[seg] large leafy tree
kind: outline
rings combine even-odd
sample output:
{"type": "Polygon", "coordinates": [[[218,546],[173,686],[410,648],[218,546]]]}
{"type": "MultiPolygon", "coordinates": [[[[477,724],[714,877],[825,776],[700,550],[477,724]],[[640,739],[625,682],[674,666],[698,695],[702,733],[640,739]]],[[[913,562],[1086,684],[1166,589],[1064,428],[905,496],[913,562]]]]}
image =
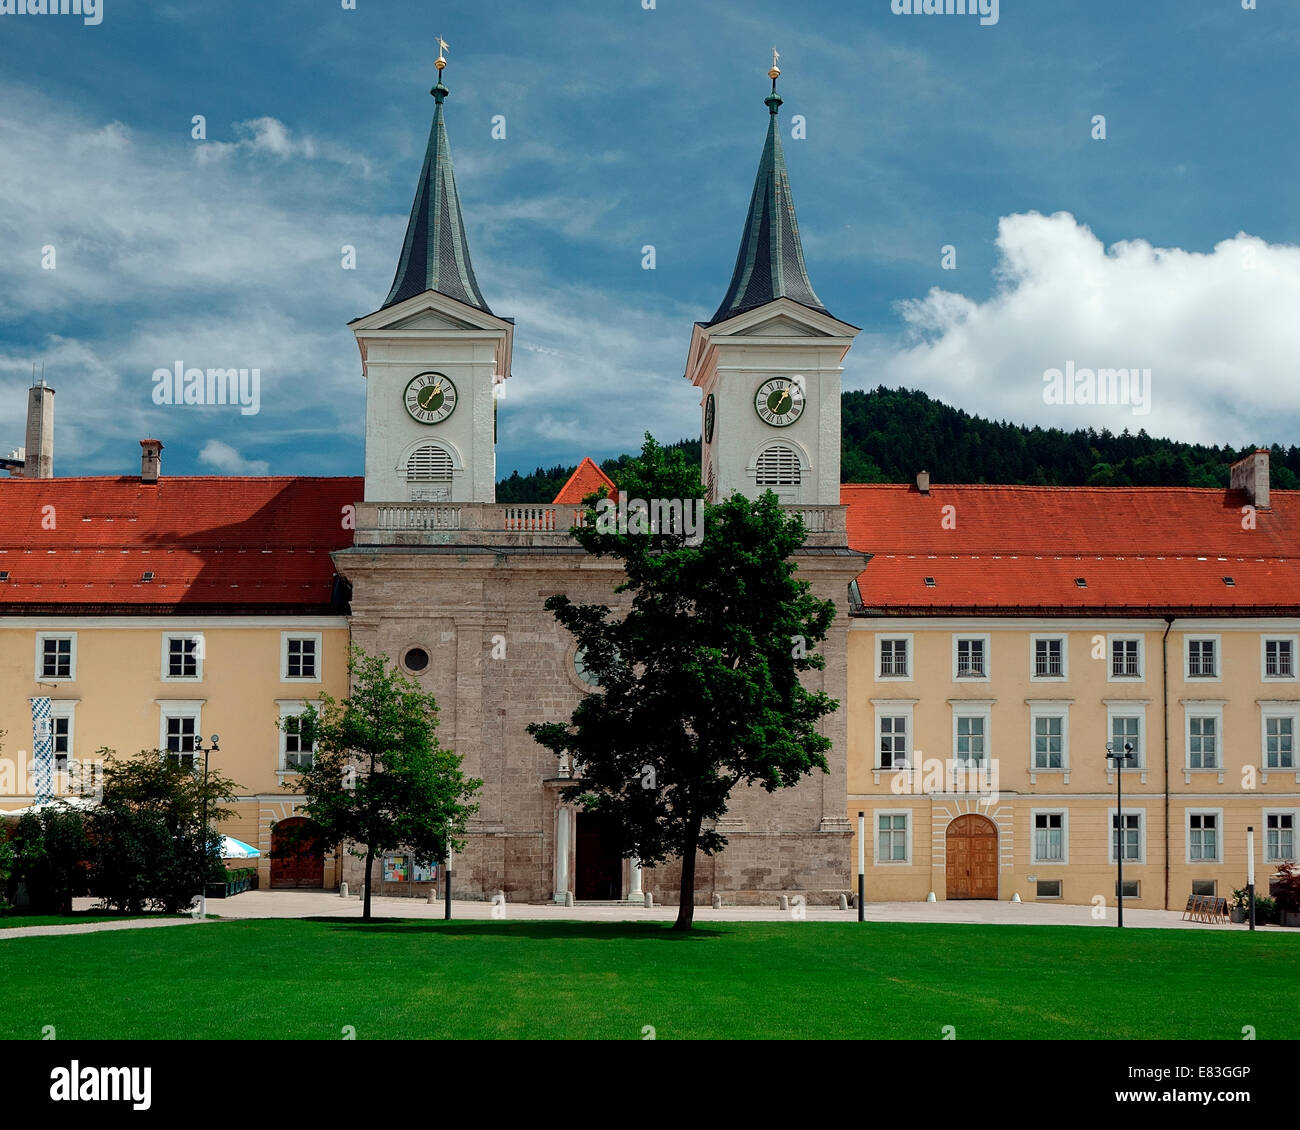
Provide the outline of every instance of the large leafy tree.
{"type": "MultiPolygon", "coordinates": [[[[591,554],[621,560],[627,577],[616,591],[632,593],[631,609],[619,620],[606,605],[575,605],[564,595],[550,596],[544,604],[575,637],[602,689],[583,698],[568,723],[532,723],[528,729],[538,742],[579,765],[582,781],[566,789],[566,798],[613,817],[623,853],[651,866],[677,856],[682,865],[677,929],[689,929],[693,920],[696,858],[722,851],[727,841],[710,823],[722,816],[737,785],[758,785],[770,792],[793,785],[815,769],[825,771],[829,741],[816,726],[838,703],[801,685],[800,674],[825,665],[815,649],[834,619],[834,604],[811,595],[809,582],[798,580],[790,555],[804,542],[805,527],[768,492],[755,502],[738,495],[704,508],[702,540],[696,546],[680,531],[610,533],[596,523],[595,496],[590,499],[586,523],[572,534],[591,554]]],[[[620,496],[630,499],[700,499],[699,473],[679,451],[664,451],[648,434],[640,457],[619,475],[620,496]]]]}
{"type": "Polygon", "coordinates": [[[118,759],[111,750],[100,749],[96,756],[102,760],[102,793],[85,818],[90,845],[90,889],[109,906],[132,913],[148,908],[174,913],[187,908],[204,886],[222,875],[221,836],[215,825],[236,815],[228,805],[235,801],[239,786],[211,765],[205,775],[201,761],[195,766],[184,765],[154,749],[127,760],[118,759]]]}
{"type": "Polygon", "coordinates": [[[373,863],[377,855],[399,848],[410,852],[421,867],[445,859],[449,850],[461,851],[467,821],[479,808],[470,801],[483,782],[462,776],[460,757],[439,745],[436,734],[438,708],[434,697],[396,670],[389,670],[387,657],[370,655],[354,646],[350,659],[351,692],[342,702],[322,694],[319,707],[309,706],[302,715],[283,721],[314,744],[315,759],[289,787],[306,795],[301,811],[313,822],[312,835],[324,849],[346,844],[350,853],[365,860],[363,919],[370,920],[373,863]]]}

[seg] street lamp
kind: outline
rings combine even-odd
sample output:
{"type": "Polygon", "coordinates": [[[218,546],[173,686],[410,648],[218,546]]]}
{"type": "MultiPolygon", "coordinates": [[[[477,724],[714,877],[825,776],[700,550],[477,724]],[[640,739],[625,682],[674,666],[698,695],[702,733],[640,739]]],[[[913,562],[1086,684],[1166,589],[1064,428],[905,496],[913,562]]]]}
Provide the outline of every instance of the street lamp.
{"type": "Polygon", "coordinates": [[[1123,928],[1123,891],[1122,864],[1124,845],[1124,829],[1122,803],[1122,771],[1125,765],[1133,760],[1132,754],[1133,748],[1132,744],[1126,741],[1122,748],[1122,753],[1116,752],[1112,741],[1106,744],[1107,760],[1115,761],[1117,793],[1117,808],[1115,842],[1117,869],[1117,928],[1123,928]]]}
{"type": "Polygon", "coordinates": [[[200,865],[200,919],[206,919],[206,853],[208,824],[207,820],[208,774],[208,761],[210,752],[219,752],[219,735],[213,734],[207,747],[203,746],[201,737],[195,751],[203,753],[203,786],[201,800],[200,865]]]}

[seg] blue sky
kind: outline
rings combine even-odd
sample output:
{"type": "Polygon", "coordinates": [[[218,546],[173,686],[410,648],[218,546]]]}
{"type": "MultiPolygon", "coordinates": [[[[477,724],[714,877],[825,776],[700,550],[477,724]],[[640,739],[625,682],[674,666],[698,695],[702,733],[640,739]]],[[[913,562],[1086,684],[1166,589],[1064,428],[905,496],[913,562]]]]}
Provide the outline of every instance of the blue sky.
{"type": "Polygon", "coordinates": [[[894,15],[889,0],[825,3],[606,0],[437,4],[392,0],[189,3],[106,0],[97,27],[72,16],[0,15],[0,454],[20,445],[31,362],[43,360],[56,396],[56,474],[127,474],[138,468],[138,438],[164,439],[164,473],[360,474],[364,386],[349,320],[377,308],[392,281],[429,124],[436,34],[450,42],[448,125],[477,279],[494,312],[518,319],[513,376],[500,414],[499,473],[635,450],[646,427],[666,441],[699,433],[698,393],[681,378],[693,320],[710,318],[728,283],[763,139],[771,46],[782,50],[785,148],[811,280],[833,314],[864,329],[846,362],[846,388],[907,384],[981,415],[1047,425],[1127,427],[1208,442],[1300,442],[1300,147],[1295,124],[1300,5],[1270,0],[1244,11],[1239,0],[1002,0],[996,26],[971,17],[894,15]],[[154,405],[151,373],[175,364],[261,368],[261,410],[154,405]],[[1043,373],[1067,365],[1151,369],[1149,408],[1045,403],[1043,373]],[[207,141],[191,139],[193,115],[206,116],[207,141]],[[342,245],[356,247],[357,269],[341,269],[342,245]],[[642,245],[655,245],[657,269],[642,270],[642,245]],[[789,136],[794,114],[807,118],[806,140],[789,136]],[[491,138],[493,115],[506,116],[506,139],[491,138]],[[957,270],[941,269],[943,246],[955,247],[957,270]],[[1106,139],[1092,137],[1097,114],[1106,116],[1106,139]]]}

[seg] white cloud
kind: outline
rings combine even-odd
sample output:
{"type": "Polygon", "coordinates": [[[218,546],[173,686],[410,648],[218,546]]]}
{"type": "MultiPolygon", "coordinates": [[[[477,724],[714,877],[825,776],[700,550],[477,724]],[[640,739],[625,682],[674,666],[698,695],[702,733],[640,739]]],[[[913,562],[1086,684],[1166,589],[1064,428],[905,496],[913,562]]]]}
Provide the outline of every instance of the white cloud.
{"type": "Polygon", "coordinates": [[[1244,233],[1222,241],[1209,253],[1157,248],[1140,239],[1106,246],[1071,214],[1006,216],[999,224],[997,291],[984,302],[935,287],[926,297],[897,304],[906,326],[902,342],[873,342],[849,362],[854,384],[908,385],[983,416],[1071,429],[1090,426],[1132,430],[1215,444],[1283,441],[1285,420],[1300,418],[1300,321],[1300,247],[1270,244],[1244,233]],[[1078,369],[1151,369],[1150,414],[1135,413],[1132,405],[1046,404],[1043,375],[1070,362],[1078,369]]]}
{"type": "Polygon", "coordinates": [[[199,453],[199,461],[214,468],[223,475],[266,476],[270,465],[264,460],[246,460],[236,448],[217,440],[208,440],[199,453]]]}

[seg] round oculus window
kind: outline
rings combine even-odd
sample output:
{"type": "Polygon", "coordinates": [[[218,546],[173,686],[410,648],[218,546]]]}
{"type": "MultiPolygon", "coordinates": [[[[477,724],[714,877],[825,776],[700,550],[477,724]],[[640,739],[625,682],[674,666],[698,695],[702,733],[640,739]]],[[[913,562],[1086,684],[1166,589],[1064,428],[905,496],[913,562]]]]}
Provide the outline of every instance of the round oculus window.
{"type": "Polygon", "coordinates": [[[402,662],[404,667],[411,672],[422,672],[429,666],[429,653],[423,648],[416,647],[410,649],[404,654],[402,662]]]}
{"type": "Polygon", "coordinates": [[[592,687],[600,687],[598,676],[586,666],[586,649],[580,647],[575,653],[573,662],[575,671],[581,681],[592,687]]]}

